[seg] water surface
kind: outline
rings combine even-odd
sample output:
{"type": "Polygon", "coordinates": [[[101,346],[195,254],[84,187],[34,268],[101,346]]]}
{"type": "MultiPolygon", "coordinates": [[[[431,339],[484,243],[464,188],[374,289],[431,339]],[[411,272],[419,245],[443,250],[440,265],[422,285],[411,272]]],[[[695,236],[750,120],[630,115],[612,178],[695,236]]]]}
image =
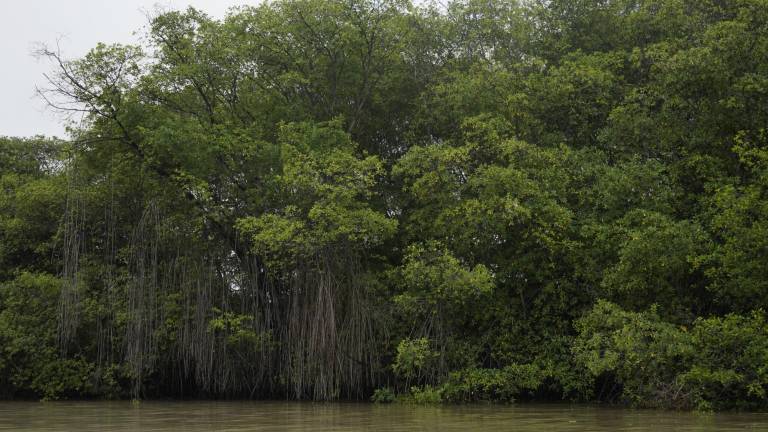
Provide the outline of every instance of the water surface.
{"type": "Polygon", "coordinates": [[[558,432],[575,431],[735,431],[753,430],[768,431],[768,414],[741,413],[704,414],[622,409],[577,405],[482,405],[436,406],[387,405],[341,403],[328,404],[283,402],[150,402],[135,406],[128,402],[0,402],[0,431],[153,431],[157,432],[178,431],[406,431],[481,431],[486,432],[509,431],[523,432],[530,431],[558,432]]]}

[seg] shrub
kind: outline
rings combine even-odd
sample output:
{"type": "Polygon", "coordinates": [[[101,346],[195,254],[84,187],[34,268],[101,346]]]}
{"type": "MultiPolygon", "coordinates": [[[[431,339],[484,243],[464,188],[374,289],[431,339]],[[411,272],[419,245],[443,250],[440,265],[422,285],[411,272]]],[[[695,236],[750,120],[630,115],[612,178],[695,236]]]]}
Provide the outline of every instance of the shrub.
{"type": "Polygon", "coordinates": [[[452,373],[443,387],[442,395],[445,400],[455,402],[465,402],[486,400],[511,402],[525,393],[535,391],[542,384],[543,376],[542,372],[537,366],[528,364],[522,365],[514,364],[500,369],[467,369],[452,373]]]}
{"type": "Polygon", "coordinates": [[[697,407],[701,409],[755,408],[764,408],[768,405],[768,329],[763,311],[756,311],[746,317],[732,314],[722,318],[697,319],[693,332],[695,356],[691,368],[679,377],[696,400],[697,407]]]}
{"type": "Polygon", "coordinates": [[[395,361],[392,367],[395,373],[399,376],[408,379],[413,379],[420,375],[422,371],[426,369],[436,356],[436,353],[430,351],[429,340],[425,338],[417,339],[404,339],[398,344],[395,361]]]}
{"type": "Polygon", "coordinates": [[[423,387],[411,387],[409,395],[402,399],[405,402],[420,404],[437,404],[443,402],[442,389],[427,385],[423,387]]]}
{"type": "Polygon", "coordinates": [[[388,387],[384,387],[382,388],[376,389],[370,399],[373,403],[393,403],[396,399],[396,395],[392,389],[388,387]]]}
{"type": "Polygon", "coordinates": [[[690,364],[694,348],[690,334],[671,324],[663,322],[653,310],[643,313],[628,312],[609,302],[599,301],[592,310],[574,324],[579,334],[574,342],[573,351],[577,363],[585,367],[595,378],[601,378],[603,383],[612,382],[614,391],[600,392],[605,400],[617,398],[636,406],[659,407],[687,407],[692,403],[677,377],[690,364]]]}
{"type": "Polygon", "coordinates": [[[695,321],[692,330],[661,321],[653,310],[642,313],[628,312],[611,303],[601,301],[587,314],[575,323],[579,334],[574,343],[573,351],[576,361],[587,368],[593,376],[614,382],[621,393],[615,396],[634,405],[670,408],[695,408],[701,410],[739,408],[755,409],[768,407],[768,329],[763,311],[757,311],[747,316],[731,314],[724,317],[700,318],[695,321]]]}

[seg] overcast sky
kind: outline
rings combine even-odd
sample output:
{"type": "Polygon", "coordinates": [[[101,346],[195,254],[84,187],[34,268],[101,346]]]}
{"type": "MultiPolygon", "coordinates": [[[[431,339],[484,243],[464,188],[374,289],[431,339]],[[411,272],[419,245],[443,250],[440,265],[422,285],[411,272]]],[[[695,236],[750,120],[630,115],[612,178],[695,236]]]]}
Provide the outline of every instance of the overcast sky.
{"type": "Polygon", "coordinates": [[[45,81],[43,74],[52,70],[52,66],[45,60],[37,60],[30,54],[41,42],[53,46],[59,39],[63,57],[72,58],[81,56],[98,43],[132,43],[138,41],[134,32],[147,25],[146,12],[155,10],[157,5],[165,9],[183,9],[190,5],[201,10],[214,17],[221,18],[231,6],[243,4],[257,4],[258,0],[35,0],[0,0],[0,136],[27,136],[39,134],[66,137],[62,119],[44,107],[43,102],[35,96],[35,85],[42,85],[45,81]]]}

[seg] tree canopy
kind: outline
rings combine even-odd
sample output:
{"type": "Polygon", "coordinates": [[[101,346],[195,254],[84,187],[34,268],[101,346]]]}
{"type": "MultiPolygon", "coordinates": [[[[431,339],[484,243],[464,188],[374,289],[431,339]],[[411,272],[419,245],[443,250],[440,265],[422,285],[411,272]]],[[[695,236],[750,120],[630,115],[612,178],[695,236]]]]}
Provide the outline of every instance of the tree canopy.
{"type": "Polygon", "coordinates": [[[602,400],[645,406],[711,409],[768,407],[768,328],[764,315],[768,294],[768,0],[574,0],[410,2],[406,0],[277,0],[233,9],[219,21],[196,9],[159,12],[151,18],[142,46],[98,44],[83,58],[69,59],[57,50],[40,50],[53,69],[40,93],[53,108],[83,119],[66,140],[43,138],[0,138],[0,397],[214,397],[389,400],[444,401],[539,399],[602,400]]]}

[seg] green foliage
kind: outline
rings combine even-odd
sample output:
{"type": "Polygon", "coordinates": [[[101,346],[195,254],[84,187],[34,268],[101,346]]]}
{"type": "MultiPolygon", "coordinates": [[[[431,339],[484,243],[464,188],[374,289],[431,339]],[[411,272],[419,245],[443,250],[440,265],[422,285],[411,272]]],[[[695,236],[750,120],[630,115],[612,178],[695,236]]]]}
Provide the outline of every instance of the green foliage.
{"type": "Polygon", "coordinates": [[[268,345],[273,342],[270,333],[262,334],[257,334],[252,328],[253,316],[237,314],[230,312],[223,312],[215,308],[214,311],[217,315],[208,322],[208,327],[210,332],[221,334],[225,336],[227,346],[233,348],[242,347],[244,348],[268,345]]]}
{"type": "Polygon", "coordinates": [[[54,271],[50,258],[54,251],[54,237],[56,233],[60,210],[64,203],[60,190],[63,185],[60,177],[56,175],[56,166],[63,144],[57,141],[40,138],[23,140],[0,137],[0,281],[13,277],[13,270],[44,271],[54,271]]]}
{"type": "Polygon", "coordinates": [[[363,250],[380,244],[394,233],[397,223],[369,206],[366,202],[372,195],[374,186],[383,169],[378,158],[371,156],[360,158],[355,155],[355,145],[337,122],[317,125],[305,123],[282,126],[279,142],[280,160],[276,169],[279,174],[271,180],[275,200],[269,204],[280,210],[242,218],[235,223],[239,231],[251,238],[255,252],[267,259],[270,264],[284,267],[329,248],[347,247],[363,250]]]}
{"type": "Polygon", "coordinates": [[[579,335],[573,347],[576,360],[587,368],[593,376],[607,378],[621,386],[620,398],[627,398],[632,404],[643,406],[708,409],[751,408],[765,407],[767,402],[765,364],[768,353],[768,330],[762,310],[747,316],[730,314],[722,318],[697,319],[690,330],[660,321],[654,311],[643,313],[626,312],[611,303],[599,302],[592,311],[576,323],[579,335]]]}
{"type": "Polygon", "coordinates": [[[768,371],[765,366],[768,362],[768,328],[763,311],[755,311],[751,315],[745,316],[730,314],[722,318],[698,319],[692,331],[695,356],[692,366],[678,378],[689,387],[699,408],[727,409],[732,408],[761,409],[768,404],[768,371]]]}
{"type": "Polygon", "coordinates": [[[650,306],[649,302],[659,305],[667,316],[679,319],[680,315],[685,319],[686,310],[696,303],[696,298],[690,293],[695,293],[701,277],[697,275],[696,259],[706,250],[707,242],[706,234],[698,224],[688,221],[675,222],[662,215],[637,210],[630,212],[615,224],[613,234],[618,248],[618,260],[614,265],[605,270],[602,284],[611,298],[620,299],[622,305],[642,309],[650,306]]]}
{"type": "Polygon", "coordinates": [[[16,393],[21,396],[36,395],[48,399],[90,394],[93,389],[94,365],[83,358],[63,358],[56,348],[56,314],[61,280],[49,274],[21,273],[13,280],[0,284],[0,348],[0,380],[3,384],[3,396],[12,396],[16,393]]]}
{"type": "Polygon", "coordinates": [[[442,396],[445,400],[455,402],[488,401],[499,401],[512,402],[518,399],[536,391],[541,385],[544,377],[542,372],[536,365],[521,365],[513,364],[500,369],[469,369],[453,372],[442,388],[442,396]]]}
{"type": "Polygon", "coordinates": [[[680,391],[681,384],[677,378],[694,355],[691,334],[660,320],[654,309],[644,313],[625,312],[616,305],[600,300],[591,311],[575,323],[579,335],[574,342],[573,351],[577,362],[585,366],[593,376],[608,378],[621,386],[621,393],[608,396],[622,398],[633,404],[667,407],[684,407],[689,403],[684,392],[680,391]]]}
{"type": "Polygon", "coordinates": [[[418,402],[537,399],[618,401],[641,406],[710,409],[766,409],[766,333],[762,310],[768,309],[768,60],[768,3],[764,0],[711,1],[663,0],[450,1],[443,5],[395,0],[279,0],[235,9],[219,21],[194,8],[155,14],[138,46],[100,44],[80,59],[64,59],[58,51],[40,50],[56,68],[42,94],[54,107],[82,111],[83,122],[70,130],[70,139],[0,138],[0,397],[153,397],[366,398],[418,402]]]}
{"type": "Polygon", "coordinates": [[[376,389],[370,399],[373,403],[391,403],[395,402],[397,397],[395,393],[391,388],[387,387],[376,389]]]}
{"type": "Polygon", "coordinates": [[[393,370],[397,375],[407,379],[412,379],[420,375],[423,370],[430,366],[430,364],[437,357],[436,353],[431,351],[429,345],[429,340],[425,338],[421,338],[413,340],[407,339],[402,340],[397,346],[395,360],[392,366],[393,370]]]}
{"type": "Polygon", "coordinates": [[[443,402],[442,389],[433,387],[428,385],[421,387],[411,387],[408,394],[400,397],[398,401],[406,403],[419,404],[421,405],[436,404],[443,402]]]}
{"type": "Polygon", "coordinates": [[[756,144],[744,142],[746,138],[742,137],[740,146],[735,148],[745,168],[754,180],[745,184],[727,184],[718,186],[711,200],[711,209],[708,213],[712,232],[720,240],[705,258],[707,273],[714,280],[709,288],[718,303],[728,305],[736,311],[746,311],[756,306],[765,306],[766,277],[763,252],[767,245],[768,225],[766,223],[768,212],[768,152],[756,144]]]}
{"type": "Polygon", "coordinates": [[[450,255],[438,242],[430,242],[424,245],[413,245],[408,248],[402,270],[398,275],[407,289],[405,293],[394,300],[406,309],[415,302],[414,297],[420,299],[428,308],[443,305],[454,305],[460,308],[472,300],[491,293],[493,289],[493,276],[484,265],[478,265],[470,270],[465,269],[457,258],[450,255]]]}

